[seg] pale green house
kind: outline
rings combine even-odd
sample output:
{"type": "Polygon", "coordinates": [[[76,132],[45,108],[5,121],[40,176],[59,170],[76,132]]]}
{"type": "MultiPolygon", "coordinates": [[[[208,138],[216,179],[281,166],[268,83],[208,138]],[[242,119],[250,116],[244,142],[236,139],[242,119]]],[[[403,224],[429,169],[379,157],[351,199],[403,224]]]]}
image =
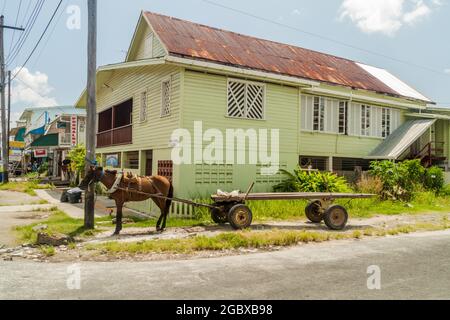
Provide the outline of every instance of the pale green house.
{"type": "MultiPolygon", "coordinates": [[[[420,158],[427,165],[439,165],[446,169],[450,155],[449,115],[445,109],[428,108],[433,102],[385,70],[337,57],[289,45],[272,42],[144,11],[140,17],[125,62],[99,67],[97,75],[98,123],[97,150],[105,167],[114,167],[142,175],[160,174],[172,178],[177,197],[194,198],[203,197],[217,190],[245,190],[252,182],[256,182],[255,191],[267,191],[282,178],[280,174],[263,175],[266,165],[261,163],[233,164],[226,161],[211,163],[194,156],[191,163],[178,165],[173,160],[173,149],[183,143],[173,137],[176,129],[186,129],[192,133],[194,147],[206,142],[194,138],[195,122],[201,122],[202,130],[215,129],[225,134],[230,129],[279,131],[279,157],[276,164],[279,168],[292,169],[299,164],[323,170],[330,170],[345,174],[359,168],[366,170],[371,159],[401,160],[408,158],[420,158]]],[[[242,151],[238,145],[231,147],[224,143],[223,153],[242,151]]],[[[76,103],[79,108],[85,105],[85,92],[76,103]]],[[[244,145],[248,158],[253,150],[244,145]]],[[[187,213],[186,208],[174,207],[179,212],[187,213]]]]}

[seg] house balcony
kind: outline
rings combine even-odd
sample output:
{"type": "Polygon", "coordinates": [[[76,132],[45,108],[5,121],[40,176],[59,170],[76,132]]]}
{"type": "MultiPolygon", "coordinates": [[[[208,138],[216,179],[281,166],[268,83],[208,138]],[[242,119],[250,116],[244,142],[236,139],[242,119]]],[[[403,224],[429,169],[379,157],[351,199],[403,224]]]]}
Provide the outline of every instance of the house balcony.
{"type": "Polygon", "coordinates": [[[72,144],[72,140],[71,133],[60,133],[59,136],[59,146],[64,147],[70,147],[72,144]]]}
{"type": "Polygon", "coordinates": [[[97,148],[102,148],[112,146],[123,145],[132,143],[132,124],[117,128],[101,132],[97,134],[97,148]]]}

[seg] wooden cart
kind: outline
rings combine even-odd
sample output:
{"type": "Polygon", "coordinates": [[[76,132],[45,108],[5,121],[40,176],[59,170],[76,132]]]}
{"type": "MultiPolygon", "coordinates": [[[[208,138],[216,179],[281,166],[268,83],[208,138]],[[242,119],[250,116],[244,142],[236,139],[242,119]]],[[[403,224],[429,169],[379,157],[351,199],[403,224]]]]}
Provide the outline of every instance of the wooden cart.
{"type": "Polygon", "coordinates": [[[248,193],[235,196],[213,195],[212,200],[214,201],[213,208],[210,208],[212,218],[214,222],[221,224],[229,222],[234,229],[245,229],[251,226],[253,217],[251,210],[246,204],[247,201],[289,200],[308,200],[310,201],[305,210],[306,215],[309,220],[314,223],[320,223],[324,221],[328,228],[335,230],[343,230],[347,224],[348,218],[348,211],[342,206],[333,204],[336,199],[356,199],[371,198],[375,196],[371,194],[355,194],[333,193],[248,193]]]}

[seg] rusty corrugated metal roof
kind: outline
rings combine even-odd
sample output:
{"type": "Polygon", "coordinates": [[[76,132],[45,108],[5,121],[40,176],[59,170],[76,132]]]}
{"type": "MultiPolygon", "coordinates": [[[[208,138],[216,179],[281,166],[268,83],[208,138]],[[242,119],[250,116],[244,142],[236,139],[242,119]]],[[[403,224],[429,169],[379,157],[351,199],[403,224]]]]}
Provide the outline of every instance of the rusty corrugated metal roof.
{"type": "Polygon", "coordinates": [[[402,95],[359,66],[356,62],[346,59],[294,46],[261,39],[236,33],[150,12],[144,13],[154,30],[166,47],[170,54],[198,59],[224,64],[313,80],[354,88],[367,90],[390,95],[398,96],[402,95]]]}

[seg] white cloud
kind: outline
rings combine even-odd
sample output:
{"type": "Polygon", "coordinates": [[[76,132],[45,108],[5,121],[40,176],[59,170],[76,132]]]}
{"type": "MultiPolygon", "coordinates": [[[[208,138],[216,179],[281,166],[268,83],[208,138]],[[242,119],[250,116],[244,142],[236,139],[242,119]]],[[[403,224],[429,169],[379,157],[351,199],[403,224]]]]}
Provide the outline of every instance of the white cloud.
{"type": "Polygon", "coordinates": [[[427,2],[420,0],[344,0],[340,9],[340,16],[341,20],[348,18],[357,25],[359,29],[366,33],[380,33],[392,36],[406,24],[411,26],[428,16],[432,13],[433,9],[443,4],[441,0],[427,0],[427,2]]]}
{"type": "Polygon", "coordinates": [[[450,74],[450,68],[446,68],[448,69],[444,69],[444,72],[448,74],[450,74]]]}
{"type": "Polygon", "coordinates": [[[299,9],[295,9],[290,13],[293,15],[300,16],[301,15],[301,11],[299,9]]]}
{"type": "Polygon", "coordinates": [[[415,8],[411,11],[406,13],[403,17],[404,22],[409,23],[407,24],[412,24],[416,21],[417,21],[421,18],[427,16],[431,13],[431,8],[422,1],[418,1],[415,8]]]}
{"type": "MultiPolygon", "coordinates": [[[[54,106],[58,104],[55,98],[50,95],[54,89],[48,84],[48,76],[44,73],[37,71],[34,73],[30,72],[27,68],[23,68],[21,72],[17,76],[12,87],[12,96],[11,101],[13,104],[18,103],[26,104],[28,106],[34,106],[41,107],[54,106]]],[[[14,74],[20,70],[17,67],[12,73],[14,74]]]]}

